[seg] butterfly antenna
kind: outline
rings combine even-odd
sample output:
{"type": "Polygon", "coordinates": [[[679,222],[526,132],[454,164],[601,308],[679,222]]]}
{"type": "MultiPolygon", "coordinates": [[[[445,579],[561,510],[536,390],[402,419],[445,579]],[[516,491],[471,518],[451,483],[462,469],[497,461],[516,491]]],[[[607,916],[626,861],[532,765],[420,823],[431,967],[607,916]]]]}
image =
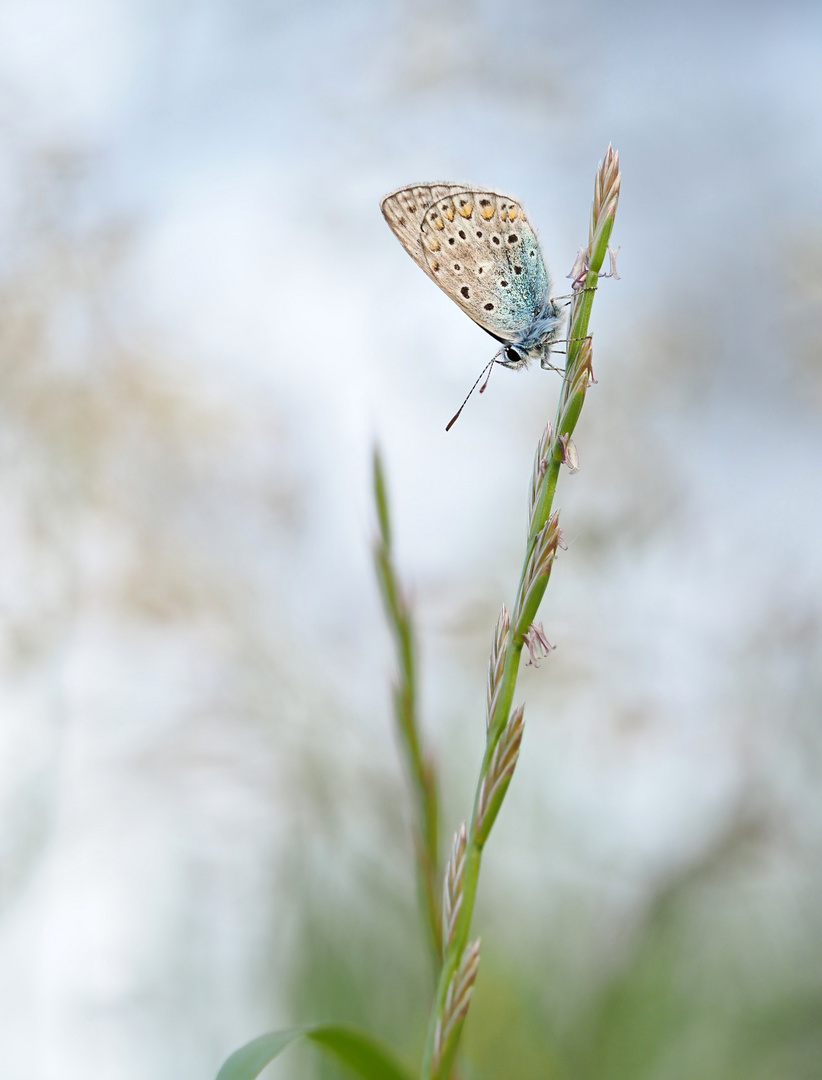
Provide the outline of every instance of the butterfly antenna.
{"type": "Polygon", "coordinates": [[[480,393],[484,392],[486,386],[493,366],[496,361],[495,355],[484,368],[468,393],[459,409],[446,426],[446,431],[449,431],[460,415],[470,397],[488,371],[488,377],[481,388],[480,393]]]}

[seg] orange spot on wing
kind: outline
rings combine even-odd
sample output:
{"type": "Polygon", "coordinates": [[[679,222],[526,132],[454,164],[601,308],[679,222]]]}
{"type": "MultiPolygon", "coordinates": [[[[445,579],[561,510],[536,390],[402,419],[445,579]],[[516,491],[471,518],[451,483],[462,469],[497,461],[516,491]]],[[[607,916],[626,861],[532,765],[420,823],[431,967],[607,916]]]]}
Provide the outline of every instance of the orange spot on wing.
{"type": "Polygon", "coordinates": [[[460,215],[467,219],[471,218],[474,209],[473,204],[470,202],[460,206],[459,211],[460,215]]]}

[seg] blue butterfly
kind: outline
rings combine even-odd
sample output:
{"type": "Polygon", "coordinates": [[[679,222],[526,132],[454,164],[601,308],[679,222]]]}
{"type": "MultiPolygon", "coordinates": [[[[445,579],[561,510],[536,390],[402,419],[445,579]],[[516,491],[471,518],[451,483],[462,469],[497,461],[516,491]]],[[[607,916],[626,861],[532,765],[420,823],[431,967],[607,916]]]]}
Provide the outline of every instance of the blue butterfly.
{"type": "Polygon", "coordinates": [[[405,249],[420,266],[469,317],[503,345],[493,360],[511,368],[523,368],[533,359],[539,359],[542,367],[551,367],[549,360],[551,345],[560,339],[563,311],[551,295],[552,285],[537,239],[519,204],[508,196],[462,183],[411,184],[387,195],[381,202],[383,216],[405,249]]]}

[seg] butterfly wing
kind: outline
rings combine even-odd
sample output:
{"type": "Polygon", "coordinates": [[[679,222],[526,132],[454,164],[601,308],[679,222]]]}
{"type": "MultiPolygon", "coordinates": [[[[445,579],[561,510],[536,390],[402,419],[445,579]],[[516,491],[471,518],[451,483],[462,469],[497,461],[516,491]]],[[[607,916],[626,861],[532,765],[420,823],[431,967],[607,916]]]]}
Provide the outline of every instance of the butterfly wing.
{"type": "Polygon", "coordinates": [[[443,182],[408,185],[384,197],[381,206],[384,217],[403,246],[416,262],[475,322],[500,341],[513,341],[529,326],[550,292],[551,284],[536,236],[518,203],[506,195],[464,184],[443,182]]]}
{"type": "Polygon", "coordinates": [[[464,188],[439,195],[425,211],[419,233],[420,248],[427,272],[447,294],[479,325],[493,336],[504,342],[513,342],[529,327],[549,296],[551,284],[536,236],[518,203],[507,196],[485,190],[464,188]]]}
{"type": "Polygon", "coordinates": [[[420,230],[427,209],[441,199],[452,193],[468,190],[465,184],[444,182],[407,185],[385,196],[381,203],[381,210],[388,224],[405,249],[426,273],[431,273],[422,252],[420,230]]]}

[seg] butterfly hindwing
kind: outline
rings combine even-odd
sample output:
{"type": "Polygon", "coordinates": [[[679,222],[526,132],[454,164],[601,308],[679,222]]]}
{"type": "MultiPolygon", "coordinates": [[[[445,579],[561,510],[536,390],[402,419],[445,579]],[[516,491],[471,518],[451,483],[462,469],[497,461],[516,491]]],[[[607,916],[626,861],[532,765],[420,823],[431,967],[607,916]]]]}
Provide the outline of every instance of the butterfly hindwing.
{"type": "Polygon", "coordinates": [[[503,341],[513,341],[530,326],[549,294],[550,281],[535,234],[516,201],[494,192],[472,189],[449,192],[435,200],[427,209],[420,227],[421,247],[428,273],[447,294],[479,325],[503,341]]]}

